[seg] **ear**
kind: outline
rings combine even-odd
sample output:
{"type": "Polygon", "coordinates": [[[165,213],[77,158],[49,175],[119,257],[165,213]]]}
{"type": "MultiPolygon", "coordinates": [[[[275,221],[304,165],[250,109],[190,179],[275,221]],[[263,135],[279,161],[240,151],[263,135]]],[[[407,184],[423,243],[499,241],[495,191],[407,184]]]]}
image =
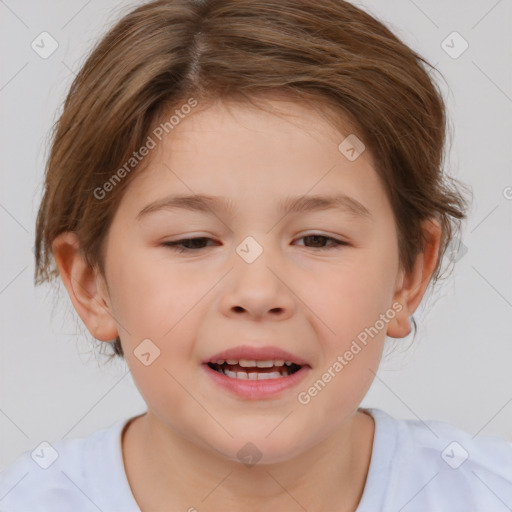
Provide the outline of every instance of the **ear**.
{"type": "Polygon", "coordinates": [[[397,280],[397,285],[393,299],[393,304],[397,302],[401,304],[402,308],[388,324],[387,335],[396,338],[402,338],[407,336],[411,331],[411,327],[409,319],[420,303],[436,268],[439,259],[439,255],[442,233],[442,229],[438,221],[433,217],[422,222],[422,228],[424,233],[425,241],[423,249],[417,256],[412,270],[407,273],[402,269],[399,273],[397,280]]]}
{"type": "Polygon", "coordinates": [[[66,232],[57,236],[52,244],[52,251],[62,279],[75,309],[93,337],[101,341],[113,341],[118,335],[117,324],[113,316],[105,280],[98,270],[87,264],[80,251],[79,241],[75,233],[66,232]]]}

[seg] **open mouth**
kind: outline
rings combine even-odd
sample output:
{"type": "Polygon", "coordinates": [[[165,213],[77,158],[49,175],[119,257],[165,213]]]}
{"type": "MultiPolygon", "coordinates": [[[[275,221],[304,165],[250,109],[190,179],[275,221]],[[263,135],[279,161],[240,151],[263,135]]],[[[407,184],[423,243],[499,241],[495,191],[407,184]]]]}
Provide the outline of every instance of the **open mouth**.
{"type": "Polygon", "coordinates": [[[209,361],[207,364],[210,368],[232,379],[245,380],[265,380],[276,379],[289,376],[300,370],[303,367],[290,361],[278,360],[241,360],[230,359],[226,360],[218,360],[214,363],[209,361]]]}

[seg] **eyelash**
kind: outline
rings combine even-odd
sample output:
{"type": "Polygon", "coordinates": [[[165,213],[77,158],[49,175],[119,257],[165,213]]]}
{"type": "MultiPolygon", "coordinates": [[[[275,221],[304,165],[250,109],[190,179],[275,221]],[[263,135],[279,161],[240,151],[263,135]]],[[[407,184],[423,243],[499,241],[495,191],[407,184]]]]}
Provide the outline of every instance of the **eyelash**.
{"type": "MultiPolygon", "coordinates": [[[[212,240],[207,237],[197,237],[193,238],[183,239],[171,242],[163,242],[162,245],[171,249],[179,253],[192,252],[197,252],[195,251],[205,248],[203,247],[195,249],[188,248],[180,246],[184,243],[199,240],[212,240]]],[[[330,247],[321,247],[315,248],[321,250],[337,249],[341,246],[346,246],[350,245],[347,243],[328,236],[317,234],[310,234],[302,237],[298,240],[305,238],[314,237],[319,237],[328,240],[332,241],[333,245],[329,248],[330,247]]]]}

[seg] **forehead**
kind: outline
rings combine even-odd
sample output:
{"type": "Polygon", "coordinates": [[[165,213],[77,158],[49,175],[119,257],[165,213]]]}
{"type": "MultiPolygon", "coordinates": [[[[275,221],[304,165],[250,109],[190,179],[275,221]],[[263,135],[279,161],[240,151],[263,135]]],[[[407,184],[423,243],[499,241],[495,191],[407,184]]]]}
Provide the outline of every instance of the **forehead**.
{"type": "Polygon", "coordinates": [[[251,98],[251,102],[217,99],[204,104],[200,104],[187,116],[183,116],[177,128],[169,135],[175,148],[181,144],[186,145],[191,137],[214,135],[218,133],[227,134],[240,134],[245,130],[254,133],[254,143],[264,139],[267,143],[275,141],[284,150],[283,143],[288,141],[292,147],[307,139],[309,144],[316,140],[319,145],[332,144],[339,144],[340,139],[356,131],[348,117],[340,112],[334,114],[327,104],[316,103],[306,103],[276,92],[260,97],[251,98]]]}
{"type": "MultiPolygon", "coordinates": [[[[355,161],[348,160],[338,147],[351,134],[349,125],[344,133],[323,117],[319,111],[293,101],[267,100],[262,106],[237,103],[218,102],[196,110],[184,118],[162,140],[153,151],[148,167],[134,177],[126,193],[127,199],[138,201],[139,210],[149,207],[149,200],[162,203],[166,201],[205,210],[210,206],[231,205],[232,212],[236,201],[241,207],[276,201],[276,208],[302,208],[313,205],[315,199],[296,201],[300,196],[330,195],[334,198],[331,202],[363,216],[365,209],[370,213],[383,200],[378,178],[374,170],[370,152],[365,149],[355,161]],[[214,201],[207,204],[207,196],[224,197],[227,201],[214,201]],[[203,200],[177,199],[176,196],[201,196],[203,200]],[[370,205],[365,208],[364,196],[370,205]]],[[[316,206],[323,202],[317,199],[316,206]]]]}

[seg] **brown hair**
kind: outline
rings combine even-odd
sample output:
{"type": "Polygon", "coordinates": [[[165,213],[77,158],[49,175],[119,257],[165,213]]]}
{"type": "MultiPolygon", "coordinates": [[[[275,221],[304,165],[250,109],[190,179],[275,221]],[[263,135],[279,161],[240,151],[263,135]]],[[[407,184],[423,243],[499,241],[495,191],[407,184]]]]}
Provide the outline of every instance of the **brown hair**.
{"type": "MultiPolygon", "coordinates": [[[[446,127],[445,108],[441,93],[427,72],[428,62],[403,43],[380,22],[366,12],[343,0],[161,0],[148,3],[128,13],[98,42],[72,84],[61,115],[53,129],[51,149],[46,168],[44,194],[37,218],[35,249],[35,284],[50,281],[59,274],[51,253],[51,243],[62,231],[76,232],[86,261],[104,273],[103,243],[119,201],[135,172],[125,165],[148,140],[148,134],[177,107],[195,102],[201,106],[218,99],[250,102],[278,92],[315,106],[343,131],[349,124],[372,153],[376,169],[390,199],[397,224],[400,264],[409,271],[424,242],[420,221],[436,216],[443,229],[441,253],[432,281],[439,280],[442,257],[465,216],[466,202],[452,179],[443,173],[446,127]]],[[[149,158],[132,163],[138,173],[148,163],[149,158]]],[[[119,337],[113,343],[114,354],[123,355],[119,337]]]]}

